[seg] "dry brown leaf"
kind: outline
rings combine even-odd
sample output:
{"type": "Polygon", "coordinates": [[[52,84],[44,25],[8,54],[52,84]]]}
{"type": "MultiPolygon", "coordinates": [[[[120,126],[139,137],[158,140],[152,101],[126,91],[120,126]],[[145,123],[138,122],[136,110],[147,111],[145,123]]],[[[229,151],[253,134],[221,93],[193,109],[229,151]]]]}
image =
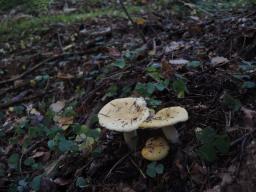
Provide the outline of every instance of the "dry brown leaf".
{"type": "Polygon", "coordinates": [[[58,72],[57,77],[58,79],[65,80],[73,79],[76,78],[72,75],[68,73],[69,74],[64,74],[60,72],[58,72]]]}
{"type": "Polygon", "coordinates": [[[56,117],[54,118],[55,120],[63,130],[67,130],[72,123],[73,125],[74,118],[73,116],[67,117],[54,116],[56,117]]]}
{"type": "Polygon", "coordinates": [[[138,25],[144,25],[146,21],[144,20],[146,19],[141,18],[137,18],[133,21],[138,25]]]}
{"type": "Polygon", "coordinates": [[[65,106],[65,102],[63,101],[57,101],[57,102],[50,105],[50,109],[54,112],[57,113],[61,111],[65,106]]]}
{"type": "Polygon", "coordinates": [[[169,79],[171,77],[175,74],[175,68],[174,70],[173,66],[171,66],[165,58],[162,58],[161,63],[161,72],[166,79],[169,79]]]}

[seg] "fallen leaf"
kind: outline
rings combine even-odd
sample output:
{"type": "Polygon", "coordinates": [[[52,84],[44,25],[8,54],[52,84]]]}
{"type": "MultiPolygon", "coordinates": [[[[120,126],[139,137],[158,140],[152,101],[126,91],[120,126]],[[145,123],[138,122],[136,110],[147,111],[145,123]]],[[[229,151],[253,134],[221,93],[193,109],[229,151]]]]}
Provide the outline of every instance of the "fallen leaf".
{"type": "Polygon", "coordinates": [[[45,152],[41,151],[36,152],[34,155],[30,156],[33,158],[38,158],[44,156],[45,152]]]}
{"type": "Polygon", "coordinates": [[[245,107],[241,107],[241,111],[242,111],[244,115],[243,118],[244,122],[244,126],[247,128],[253,128],[256,121],[256,111],[254,110],[249,109],[245,107]]]}
{"type": "Polygon", "coordinates": [[[218,56],[216,57],[211,58],[211,64],[215,65],[229,62],[229,60],[227,58],[218,56]]]}
{"type": "Polygon", "coordinates": [[[221,185],[221,186],[225,186],[232,183],[234,179],[233,178],[229,173],[225,173],[220,177],[222,178],[221,185]]]}
{"type": "Polygon", "coordinates": [[[74,77],[74,76],[68,73],[69,74],[64,74],[60,72],[58,72],[57,77],[58,79],[65,80],[73,79],[74,77]]]}
{"type": "Polygon", "coordinates": [[[108,48],[108,51],[110,55],[117,58],[121,57],[121,53],[118,49],[114,48],[108,48]]]}
{"type": "Polygon", "coordinates": [[[54,183],[60,185],[60,186],[64,186],[70,184],[72,180],[71,179],[57,178],[55,180],[54,178],[54,183]]]}
{"type": "Polygon", "coordinates": [[[183,46],[184,48],[184,42],[180,41],[176,42],[177,41],[172,41],[169,45],[165,47],[165,53],[170,53],[176,50],[178,50],[182,48],[183,46]]]}
{"type": "Polygon", "coordinates": [[[169,60],[169,63],[175,65],[184,65],[188,63],[189,63],[189,61],[184,59],[176,59],[174,60],[169,60]]]}
{"type": "Polygon", "coordinates": [[[171,66],[165,58],[162,58],[161,63],[161,71],[165,78],[168,79],[174,75],[175,74],[175,70],[172,65],[171,66]]]}
{"type": "Polygon", "coordinates": [[[141,18],[137,18],[133,21],[138,25],[144,25],[146,21],[144,20],[146,19],[141,18]]]}
{"type": "Polygon", "coordinates": [[[57,102],[50,105],[50,109],[54,112],[57,113],[61,111],[65,106],[65,102],[63,101],[57,101],[57,102]]]}
{"type": "Polygon", "coordinates": [[[71,124],[73,124],[74,117],[73,116],[65,117],[56,116],[54,119],[59,125],[63,130],[64,130],[68,129],[71,124]]]}

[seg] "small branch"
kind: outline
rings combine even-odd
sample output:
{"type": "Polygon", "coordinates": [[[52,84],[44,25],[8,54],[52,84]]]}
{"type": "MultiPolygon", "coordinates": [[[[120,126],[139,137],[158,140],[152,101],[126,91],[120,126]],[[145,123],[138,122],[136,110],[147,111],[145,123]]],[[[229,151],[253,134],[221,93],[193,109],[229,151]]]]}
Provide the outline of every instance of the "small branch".
{"type": "Polygon", "coordinates": [[[136,163],[130,156],[129,158],[132,163],[138,170],[144,179],[148,178],[147,177],[140,167],[138,166],[140,165],[136,164],[136,163]]]}
{"type": "Polygon", "coordinates": [[[46,140],[47,139],[42,139],[38,141],[37,141],[33,144],[27,149],[23,152],[20,158],[19,163],[19,171],[21,175],[22,176],[23,176],[22,173],[22,161],[24,156],[28,154],[28,153],[34,149],[35,149],[36,146],[46,140]]]}
{"type": "Polygon", "coordinates": [[[105,180],[109,177],[113,170],[121,163],[132,153],[130,152],[128,153],[118,160],[112,167],[107,174],[104,179],[105,180]]]}
{"type": "Polygon", "coordinates": [[[0,86],[4,85],[5,84],[13,82],[24,77],[37,69],[42,66],[51,61],[53,61],[64,56],[74,55],[78,53],[64,53],[59,55],[58,55],[51,57],[50,57],[46,59],[34,66],[28,69],[28,70],[21,74],[16,77],[6,80],[2,81],[0,81],[0,86]]]}
{"type": "Polygon", "coordinates": [[[1,104],[0,105],[0,109],[5,109],[11,106],[24,102],[30,101],[37,98],[44,96],[47,92],[42,92],[44,93],[39,93],[35,95],[29,97],[23,98],[19,100],[16,100],[8,102],[1,104]]]}
{"type": "Polygon", "coordinates": [[[7,83],[10,83],[17,80],[22,78],[35,70],[48,62],[56,58],[57,57],[52,57],[54,58],[48,58],[45,60],[39,63],[31,68],[20,75],[18,75],[18,76],[11,79],[6,80],[2,81],[0,81],[0,86],[7,83]]]}
{"type": "Polygon", "coordinates": [[[131,17],[123,2],[123,0],[119,0],[119,2],[122,8],[128,19],[129,19],[133,26],[135,30],[137,30],[140,36],[144,43],[146,43],[147,42],[144,35],[138,28],[136,24],[131,17]]]}
{"type": "Polygon", "coordinates": [[[248,137],[256,132],[256,129],[253,129],[253,130],[236,139],[230,143],[231,148],[232,147],[244,140],[244,139],[248,137]]]}

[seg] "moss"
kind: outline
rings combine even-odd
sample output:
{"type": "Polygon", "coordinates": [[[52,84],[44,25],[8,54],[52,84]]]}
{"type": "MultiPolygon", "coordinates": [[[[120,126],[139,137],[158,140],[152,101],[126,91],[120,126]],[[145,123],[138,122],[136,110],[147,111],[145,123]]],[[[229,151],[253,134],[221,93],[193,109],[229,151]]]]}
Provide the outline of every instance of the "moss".
{"type": "MultiPolygon", "coordinates": [[[[21,20],[10,20],[4,21],[0,23],[1,26],[0,31],[0,40],[6,40],[11,37],[12,38],[18,37],[20,33],[26,31],[30,30],[37,31],[46,26],[57,23],[69,24],[86,20],[87,19],[98,17],[107,16],[112,16],[125,17],[124,13],[120,9],[112,8],[103,8],[101,9],[97,9],[88,13],[82,13],[64,14],[45,16],[36,17],[23,19],[21,20]]],[[[128,9],[130,13],[138,13],[141,9],[141,7],[135,6],[129,6],[128,9]]]]}

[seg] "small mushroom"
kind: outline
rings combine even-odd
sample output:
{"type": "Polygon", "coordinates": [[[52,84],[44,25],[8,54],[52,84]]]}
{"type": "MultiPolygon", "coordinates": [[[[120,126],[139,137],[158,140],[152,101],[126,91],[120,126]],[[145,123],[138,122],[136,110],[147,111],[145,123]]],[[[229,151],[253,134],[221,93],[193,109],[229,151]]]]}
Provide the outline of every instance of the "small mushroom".
{"type": "Polygon", "coordinates": [[[174,143],[177,143],[179,140],[179,135],[175,127],[174,128],[174,124],[185,121],[188,119],[188,115],[187,111],[183,108],[178,106],[174,107],[170,107],[162,109],[155,114],[155,116],[150,119],[143,122],[140,126],[140,128],[153,128],[155,129],[162,128],[162,130],[164,134],[168,140],[174,143]]]}
{"type": "Polygon", "coordinates": [[[107,129],[116,131],[123,132],[124,138],[125,141],[130,148],[130,149],[134,150],[136,148],[137,142],[137,134],[136,129],[138,129],[140,124],[146,120],[149,116],[150,115],[149,110],[146,105],[146,101],[142,98],[138,98],[128,97],[129,98],[125,98],[115,99],[108,103],[100,110],[98,114],[99,124],[107,129]]]}
{"type": "Polygon", "coordinates": [[[161,160],[167,156],[170,148],[167,141],[164,138],[160,137],[153,137],[147,140],[145,145],[142,150],[141,153],[143,157],[144,158],[150,161],[156,161],[161,160]]]}

